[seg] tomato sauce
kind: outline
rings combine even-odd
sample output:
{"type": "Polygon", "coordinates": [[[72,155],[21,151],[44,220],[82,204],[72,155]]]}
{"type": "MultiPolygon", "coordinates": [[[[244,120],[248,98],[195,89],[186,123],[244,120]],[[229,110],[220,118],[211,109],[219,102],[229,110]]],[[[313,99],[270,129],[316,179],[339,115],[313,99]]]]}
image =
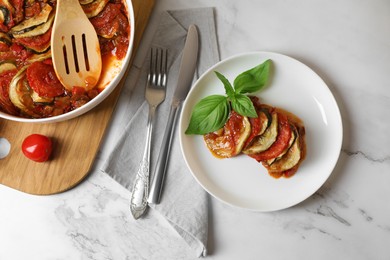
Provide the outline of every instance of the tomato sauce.
{"type": "Polygon", "coordinates": [[[18,112],[16,108],[10,100],[8,90],[9,84],[14,76],[17,72],[16,68],[15,70],[10,70],[0,74],[0,109],[10,114],[14,114],[18,112]]]}

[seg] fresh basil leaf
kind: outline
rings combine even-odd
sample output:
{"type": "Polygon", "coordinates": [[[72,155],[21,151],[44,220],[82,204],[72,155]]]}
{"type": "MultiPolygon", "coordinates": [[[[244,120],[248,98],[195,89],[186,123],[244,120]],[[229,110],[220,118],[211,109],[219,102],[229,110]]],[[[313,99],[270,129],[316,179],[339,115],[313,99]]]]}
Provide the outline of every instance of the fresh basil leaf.
{"type": "Polygon", "coordinates": [[[217,76],[222,82],[224,86],[225,90],[226,93],[228,97],[232,99],[234,98],[234,94],[235,92],[233,87],[226,77],[222,74],[216,71],[214,71],[217,76]]]}
{"type": "Polygon", "coordinates": [[[254,118],[258,116],[254,106],[251,100],[248,96],[241,94],[235,94],[235,99],[231,101],[232,107],[232,109],[238,113],[239,114],[243,116],[253,117],[254,118]]]}
{"type": "Polygon", "coordinates": [[[223,127],[228,119],[230,111],[230,108],[228,100],[226,96],[218,95],[211,95],[199,101],[195,106],[192,112],[189,125],[184,134],[197,134],[201,135],[209,133],[217,130],[223,127]]]}
{"type": "Polygon", "coordinates": [[[234,83],[234,88],[235,92],[243,94],[248,93],[252,93],[258,91],[264,87],[268,80],[271,60],[267,60],[259,65],[240,74],[235,78],[234,83]]]}

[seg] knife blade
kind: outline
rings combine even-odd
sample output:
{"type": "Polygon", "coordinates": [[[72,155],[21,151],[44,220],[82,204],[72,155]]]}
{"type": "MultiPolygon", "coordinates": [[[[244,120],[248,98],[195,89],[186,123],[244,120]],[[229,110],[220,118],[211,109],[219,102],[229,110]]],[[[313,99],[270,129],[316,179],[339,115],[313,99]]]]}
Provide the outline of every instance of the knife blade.
{"type": "Polygon", "coordinates": [[[148,202],[152,204],[158,204],[160,200],[163,183],[167,168],[174,132],[174,126],[175,126],[182,102],[186,97],[191,87],[197,63],[199,44],[198,33],[195,25],[190,25],[188,31],[179,70],[179,74],[177,83],[172,100],[167,125],[165,130],[161,148],[158,158],[151,187],[149,193],[148,202]]]}

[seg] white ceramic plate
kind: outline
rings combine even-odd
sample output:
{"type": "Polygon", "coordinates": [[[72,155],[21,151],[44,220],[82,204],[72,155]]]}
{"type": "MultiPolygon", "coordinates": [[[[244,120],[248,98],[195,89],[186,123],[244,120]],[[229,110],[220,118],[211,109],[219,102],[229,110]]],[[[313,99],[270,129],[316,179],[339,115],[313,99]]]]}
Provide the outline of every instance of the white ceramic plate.
{"type": "Polygon", "coordinates": [[[232,57],[217,64],[211,68],[195,83],[184,104],[180,120],[180,143],[185,160],[190,170],[195,178],[205,190],[218,199],[228,204],[241,208],[257,211],[274,211],[290,207],[299,203],[307,198],[320,188],[330,175],[339,157],[342,141],[342,122],[338,106],[330,90],[320,77],[308,67],[295,59],[280,54],[267,52],[253,52],[232,57]],[[261,101],[267,104],[285,109],[295,114],[303,120],[306,128],[307,155],[294,177],[276,179],[270,176],[262,165],[251,158],[243,154],[233,158],[225,159],[217,159],[209,151],[203,141],[203,136],[195,135],[185,135],[184,133],[189,123],[190,115],[195,104],[202,98],[212,94],[224,94],[223,85],[215,75],[214,71],[220,72],[233,82],[235,77],[242,72],[263,62],[268,59],[272,59],[271,81],[268,87],[255,94],[260,97],[261,101]]]}

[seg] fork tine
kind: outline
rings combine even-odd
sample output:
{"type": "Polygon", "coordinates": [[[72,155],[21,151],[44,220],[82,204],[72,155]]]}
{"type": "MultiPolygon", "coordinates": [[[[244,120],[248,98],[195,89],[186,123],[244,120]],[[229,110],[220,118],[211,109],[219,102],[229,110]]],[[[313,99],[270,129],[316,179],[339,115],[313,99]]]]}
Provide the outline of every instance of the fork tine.
{"type": "Polygon", "coordinates": [[[168,52],[166,48],[163,52],[162,71],[161,69],[162,73],[162,80],[161,84],[164,88],[166,86],[167,72],[167,66],[168,56],[168,52]]]}
{"type": "Polygon", "coordinates": [[[149,69],[148,80],[150,83],[160,87],[164,87],[166,86],[167,78],[167,64],[168,58],[167,49],[163,48],[151,48],[150,53],[150,67],[149,69]]]}

